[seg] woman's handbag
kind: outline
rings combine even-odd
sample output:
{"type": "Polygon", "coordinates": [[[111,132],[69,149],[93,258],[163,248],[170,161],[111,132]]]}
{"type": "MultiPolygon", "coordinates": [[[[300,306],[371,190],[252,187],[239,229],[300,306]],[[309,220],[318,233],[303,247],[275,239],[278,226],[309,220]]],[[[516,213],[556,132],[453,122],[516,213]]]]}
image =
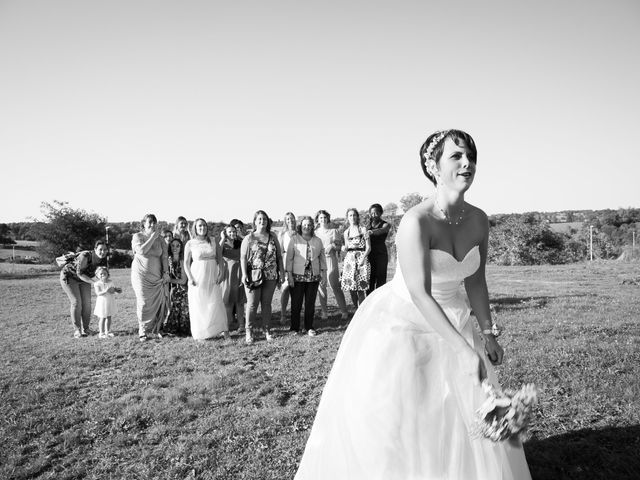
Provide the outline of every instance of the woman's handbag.
{"type": "Polygon", "coordinates": [[[247,280],[246,285],[249,290],[253,290],[257,288],[261,287],[264,281],[264,275],[262,269],[251,269],[249,277],[247,280]]]}

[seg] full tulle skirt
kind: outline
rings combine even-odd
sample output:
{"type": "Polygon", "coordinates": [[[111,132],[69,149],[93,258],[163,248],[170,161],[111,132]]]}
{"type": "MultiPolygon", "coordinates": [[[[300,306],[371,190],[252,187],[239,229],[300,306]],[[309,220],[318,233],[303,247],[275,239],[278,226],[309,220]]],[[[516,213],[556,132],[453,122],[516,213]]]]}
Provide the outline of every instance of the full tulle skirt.
{"type": "Polygon", "coordinates": [[[221,286],[216,283],[218,272],[217,262],[213,259],[195,260],[191,265],[191,270],[196,282],[196,286],[190,285],[187,292],[188,298],[191,332],[193,339],[202,340],[214,337],[225,331],[228,331],[227,318],[224,306],[221,286]]]}
{"type": "MultiPolygon", "coordinates": [[[[376,290],[359,308],[345,334],[322,395],[315,420],[296,476],[297,480],[362,480],[451,479],[470,480],[531,479],[521,445],[475,438],[470,433],[476,410],[486,397],[469,374],[463,373],[454,351],[431,328],[411,301],[399,293],[392,282],[376,290]]],[[[485,357],[483,344],[469,320],[469,308],[460,292],[440,303],[447,316],[469,342],[485,357]]],[[[494,369],[486,362],[490,380],[496,382],[494,369]]]]}

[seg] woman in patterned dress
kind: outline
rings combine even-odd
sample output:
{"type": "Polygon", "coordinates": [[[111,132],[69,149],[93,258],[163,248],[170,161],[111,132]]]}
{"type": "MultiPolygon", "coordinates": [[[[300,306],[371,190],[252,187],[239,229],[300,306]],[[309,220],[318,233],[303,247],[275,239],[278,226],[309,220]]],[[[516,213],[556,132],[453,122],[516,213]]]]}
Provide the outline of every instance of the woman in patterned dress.
{"type": "Polygon", "coordinates": [[[360,226],[360,215],[355,208],[350,208],[345,215],[347,218],[347,227],[344,233],[344,244],[342,248],[346,253],[342,267],[342,278],[340,282],[342,289],[348,291],[351,296],[351,301],[356,309],[363,302],[369,286],[369,276],[371,273],[368,256],[371,249],[371,244],[369,241],[369,235],[366,228],[360,226]]]}
{"type": "Polygon", "coordinates": [[[369,237],[367,230],[359,224],[359,214],[356,208],[349,208],[346,213],[348,225],[344,233],[344,244],[342,248],[346,253],[344,261],[341,282],[341,289],[350,292],[351,299],[353,304],[356,308],[364,301],[366,292],[369,288],[370,266],[368,259],[368,255],[371,249],[369,237]]]}
{"type": "Polygon", "coordinates": [[[183,269],[183,242],[178,238],[173,238],[169,245],[169,256],[170,296],[171,304],[169,314],[163,328],[164,332],[172,334],[185,336],[190,334],[190,326],[188,302],[187,283],[187,278],[183,269]]]}

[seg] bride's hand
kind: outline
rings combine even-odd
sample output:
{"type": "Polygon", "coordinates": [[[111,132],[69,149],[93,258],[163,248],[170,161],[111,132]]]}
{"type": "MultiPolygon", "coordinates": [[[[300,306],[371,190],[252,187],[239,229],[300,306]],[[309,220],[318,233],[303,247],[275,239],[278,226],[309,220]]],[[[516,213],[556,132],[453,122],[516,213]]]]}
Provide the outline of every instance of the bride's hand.
{"type": "Polygon", "coordinates": [[[493,365],[498,365],[502,364],[504,353],[504,351],[497,341],[497,339],[492,335],[486,335],[485,338],[486,339],[485,348],[487,355],[489,359],[493,365]]]}

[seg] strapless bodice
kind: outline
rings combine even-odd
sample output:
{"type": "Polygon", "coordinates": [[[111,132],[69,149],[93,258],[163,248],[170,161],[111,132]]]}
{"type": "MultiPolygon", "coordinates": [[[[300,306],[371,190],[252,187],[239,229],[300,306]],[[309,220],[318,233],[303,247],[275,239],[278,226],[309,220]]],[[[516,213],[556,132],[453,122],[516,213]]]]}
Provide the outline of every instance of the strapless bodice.
{"type": "MultiPolygon", "coordinates": [[[[460,299],[460,285],[463,280],[474,273],[480,267],[480,256],[478,246],[474,246],[465,256],[460,262],[449,253],[442,250],[434,249],[430,250],[431,271],[431,293],[434,298],[441,306],[460,299]]],[[[395,291],[403,297],[410,300],[410,296],[403,278],[399,263],[393,280],[395,291]]]]}

